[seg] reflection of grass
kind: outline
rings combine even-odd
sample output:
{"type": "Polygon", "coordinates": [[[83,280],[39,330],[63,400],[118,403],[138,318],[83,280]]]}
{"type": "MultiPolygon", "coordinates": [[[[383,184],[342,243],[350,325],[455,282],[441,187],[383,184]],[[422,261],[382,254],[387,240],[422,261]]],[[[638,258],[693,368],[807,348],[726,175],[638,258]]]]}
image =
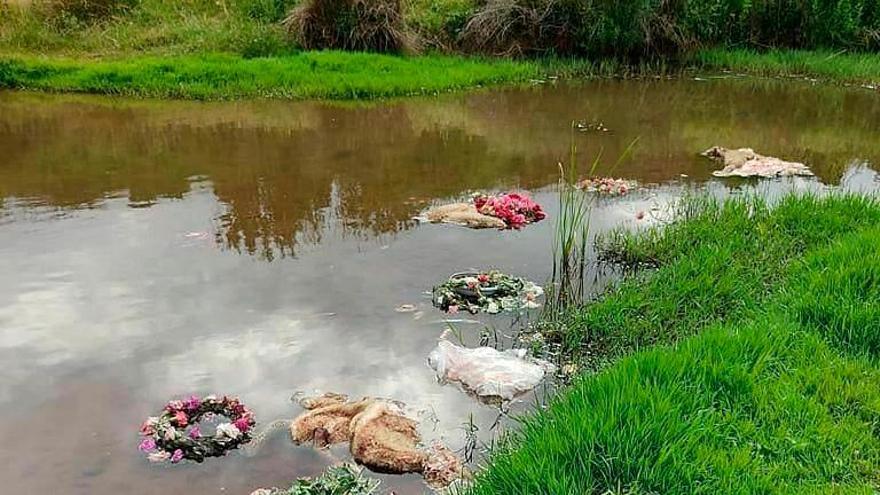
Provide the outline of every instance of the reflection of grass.
{"type": "Polygon", "coordinates": [[[487,471],[480,475],[472,493],[689,493],[869,493],[877,481],[875,467],[880,460],[880,441],[874,426],[880,419],[880,368],[876,360],[880,350],[880,203],[860,197],[788,197],[772,209],[759,200],[733,200],[725,204],[697,199],[691,217],[653,235],[635,238],[636,256],[659,261],[660,269],[628,279],[598,302],[571,312],[564,338],[573,353],[583,344],[597,339],[618,354],[688,337],[673,347],[637,352],[598,374],[580,379],[547,410],[525,419],[522,432],[504,448],[496,451],[487,471]]]}

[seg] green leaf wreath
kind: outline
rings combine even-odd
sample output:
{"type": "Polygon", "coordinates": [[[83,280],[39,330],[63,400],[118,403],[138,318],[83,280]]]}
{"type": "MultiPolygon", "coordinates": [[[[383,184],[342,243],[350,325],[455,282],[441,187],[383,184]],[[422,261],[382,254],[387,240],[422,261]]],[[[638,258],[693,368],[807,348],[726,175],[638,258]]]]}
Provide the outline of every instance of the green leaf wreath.
{"type": "Polygon", "coordinates": [[[484,272],[469,272],[453,274],[447,281],[433,288],[433,302],[435,306],[448,313],[456,313],[462,310],[475,314],[481,311],[491,314],[495,314],[505,311],[515,311],[540,307],[537,299],[543,295],[543,289],[536,284],[525,279],[508,275],[496,270],[484,272]]]}

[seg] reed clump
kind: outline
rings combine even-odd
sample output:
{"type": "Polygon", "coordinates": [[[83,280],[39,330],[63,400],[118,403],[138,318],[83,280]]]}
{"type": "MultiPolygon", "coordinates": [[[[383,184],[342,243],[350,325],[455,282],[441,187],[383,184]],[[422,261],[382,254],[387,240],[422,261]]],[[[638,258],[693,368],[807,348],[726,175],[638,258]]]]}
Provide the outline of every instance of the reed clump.
{"type": "Polygon", "coordinates": [[[404,21],[403,7],[400,0],[305,0],[293,9],[283,22],[298,45],[305,49],[335,49],[389,53],[413,52],[416,46],[414,39],[409,32],[404,21]]]}

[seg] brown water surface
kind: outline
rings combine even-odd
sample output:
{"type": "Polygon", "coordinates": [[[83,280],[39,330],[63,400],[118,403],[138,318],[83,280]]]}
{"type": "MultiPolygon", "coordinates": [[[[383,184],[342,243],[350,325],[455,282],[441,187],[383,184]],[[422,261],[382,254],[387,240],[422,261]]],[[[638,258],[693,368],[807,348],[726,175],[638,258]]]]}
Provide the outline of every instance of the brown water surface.
{"type": "MultiPolygon", "coordinates": [[[[253,457],[237,453],[198,465],[150,466],[136,450],[138,424],[171,398],[191,393],[238,394],[263,424],[300,412],[288,399],[294,392],[317,390],[392,397],[423,411],[426,434],[459,448],[466,440],[461,426],[472,415],[485,441],[499,412],[475,402],[454,387],[437,385],[424,360],[446,325],[424,292],[451,273],[473,267],[494,267],[544,282],[548,276],[556,196],[552,187],[573,140],[585,160],[601,152],[605,171],[637,137],[635,152],[613,174],[659,185],[618,200],[600,200],[594,212],[594,229],[640,225],[635,213],[664,205],[687,185],[724,193],[753,188],[768,192],[826,184],[876,188],[880,148],[880,97],[877,93],[773,81],[719,80],[702,81],[616,82],[497,91],[361,106],[277,102],[211,103],[138,101],[0,92],[0,439],[0,478],[4,493],[133,494],[218,493],[245,494],[258,486],[281,485],[298,476],[318,474],[332,460],[311,448],[294,448],[283,434],[273,435],[253,457]],[[462,196],[473,189],[498,190],[509,188],[529,189],[548,209],[552,219],[519,232],[476,231],[417,223],[411,219],[428,204],[462,196]],[[808,162],[819,178],[755,183],[710,181],[713,166],[697,153],[714,144],[753,147],[760,152],[808,162]],[[572,132],[572,121],[602,122],[609,132],[572,132]],[[416,314],[393,311],[403,302],[418,305],[416,314]]],[[[382,477],[401,494],[424,490],[417,477],[382,477]]],[[[458,323],[470,344],[479,341],[479,324],[458,323]]],[[[480,317],[509,334],[508,320],[480,317]]],[[[526,397],[516,408],[523,410],[534,397],[526,397]]]]}

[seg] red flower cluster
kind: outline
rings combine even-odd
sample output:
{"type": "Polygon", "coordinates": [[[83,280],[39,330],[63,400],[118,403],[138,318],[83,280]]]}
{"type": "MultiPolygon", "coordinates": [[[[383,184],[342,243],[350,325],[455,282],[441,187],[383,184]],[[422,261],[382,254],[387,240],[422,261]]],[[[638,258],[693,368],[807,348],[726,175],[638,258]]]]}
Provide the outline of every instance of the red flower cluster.
{"type": "Polygon", "coordinates": [[[508,193],[495,196],[479,195],[474,198],[474,205],[480,213],[499,218],[504,221],[508,228],[519,229],[528,224],[542,220],[547,217],[540,205],[536,203],[526,194],[512,193],[508,193]]]}

